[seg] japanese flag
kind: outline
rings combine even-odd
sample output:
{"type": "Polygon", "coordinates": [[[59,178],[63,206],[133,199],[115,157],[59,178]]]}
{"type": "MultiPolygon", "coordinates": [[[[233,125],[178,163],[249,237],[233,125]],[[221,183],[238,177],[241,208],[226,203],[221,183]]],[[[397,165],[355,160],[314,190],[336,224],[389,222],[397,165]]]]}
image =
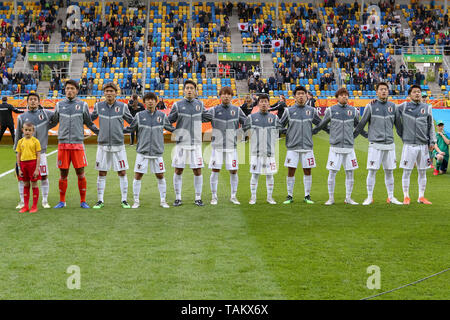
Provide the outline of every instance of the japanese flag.
{"type": "Polygon", "coordinates": [[[272,48],[279,48],[283,46],[284,42],[284,40],[272,40],[272,48]]]}
{"type": "Polygon", "coordinates": [[[369,26],[367,25],[361,25],[361,31],[368,31],[369,30],[369,26]]]}
{"type": "Polygon", "coordinates": [[[373,37],[373,35],[372,34],[368,34],[366,35],[368,39],[372,39],[373,37]]]}
{"type": "Polygon", "coordinates": [[[238,29],[241,31],[247,31],[248,29],[248,23],[238,23],[237,26],[238,24],[238,29]]]}

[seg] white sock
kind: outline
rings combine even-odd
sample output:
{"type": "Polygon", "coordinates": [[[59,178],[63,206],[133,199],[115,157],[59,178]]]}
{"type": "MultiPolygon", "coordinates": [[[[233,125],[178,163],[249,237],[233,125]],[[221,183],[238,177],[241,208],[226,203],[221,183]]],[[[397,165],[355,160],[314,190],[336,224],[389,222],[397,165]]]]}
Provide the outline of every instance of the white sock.
{"type": "Polygon", "coordinates": [[[427,170],[418,170],[418,178],[419,194],[419,198],[424,196],[425,191],[427,182],[426,171],[427,170]]]}
{"type": "Polygon", "coordinates": [[[165,178],[161,178],[163,179],[157,179],[158,183],[158,190],[159,188],[161,202],[165,202],[166,196],[166,182],[165,178]]]}
{"type": "Polygon", "coordinates": [[[273,175],[266,175],[266,183],[267,195],[267,199],[272,199],[272,197],[274,186],[274,179],[273,175]]]}
{"type": "Polygon", "coordinates": [[[293,193],[295,182],[295,176],[293,177],[287,177],[286,180],[287,188],[287,192],[289,196],[293,197],[293,193]]]}
{"type": "Polygon", "coordinates": [[[353,190],[354,182],[354,171],[352,170],[346,170],[345,172],[346,180],[345,178],[346,192],[346,199],[350,199],[353,190]]]}
{"type": "Polygon", "coordinates": [[[141,188],[142,181],[134,179],[133,182],[133,190],[134,202],[139,203],[139,199],[141,188]]]}
{"type": "Polygon", "coordinates": [[[177,175],[179,174],[174,173],[173,178],[173,183],[175,194],[176,200],[181,200],[182,181],[182,175],[177,175]]]}
{"type": "Polygon", "coordinates": [[[217,197],[217,191],[219,176],[219,172],[216,172],[212,171],[210,177],[210,184],[211,192],[213,197],[217,197]]]}
{"type": "Polygon", "coordinates": [[[251,195],[251,196],[256,198],[256,194],[258,185],[259,174],[252,174],[250,183],[251,195]]]}
{"type": "Polygon", "coordinates": [[[376,180],[376,174],[377,170],[369,169],[368,168],[368,173],[366,181],[366,185],[367,189],[368,198],[373,199],[373,193],[376,180]]]}
{"type": "Polygon", "coordinates": [[[195,200],[201,200],[202,193],[202,189],[203,179],[202,175],[198,175],[200,176],[194,176],[194,182],[195,196],[195,200]]]}
{"type": "Polygon", "coordinates": [[[43,180],[41,180],[41,185],[42,201],[46,203],[48,202],[49,186],[49,181],[47,176],[47,179],[43,180]]]}
{"type": "Polygon", "coordinates": [[[328,181],[328,187],[329,199],[334,200],[335,181],[338,170],[329,170],[328,181]]]}
{"type": "Polygon", "coordinates": [[[233,174],[230,173],[230,179],[231,193],[231,197],[236,197],[237,190],[238,186],[238,175],[237,173],[233,174]]]}
{"type": "Polygon", "coordinates": [[[97,185],[98,201],[104,201],[104,194],[106,183],[106,176],[98,176],[97,179],[97,185]]]}
{"type": "Polygon", "coordinates": [[[125,176],[119,176],[120,184],[121,193],[122,201],[127,201],[128,184],[127,175],[123,175],[125,176]]]}
{"type": "Polygon", "coordinates": [[[409,198],[409,194],[410,178],[412,171],[411,169],[404,169],[403,171],[402,182],[402,186],[404,194],[404,198],[405,197],[409,198]]]}
{"type": "Polygon", "coordinates": [[[304,189],[305,197],[310,195],[311,188],[312,184],[312,175],[304,175],[303,177],[304,189]]]}
{"type": "Polygon", "coordinates": [[[388,195],[388,198],[391,199],[394,197],[394,179],[393,170],[385,170],[385,183],[388,195]]]}
{"type": "Polygon", "coordinates": [[[24,203],[24,182],[22,181],[18,181],[18,187],[20,199],[21,204],[22,203],[24,203]]]}

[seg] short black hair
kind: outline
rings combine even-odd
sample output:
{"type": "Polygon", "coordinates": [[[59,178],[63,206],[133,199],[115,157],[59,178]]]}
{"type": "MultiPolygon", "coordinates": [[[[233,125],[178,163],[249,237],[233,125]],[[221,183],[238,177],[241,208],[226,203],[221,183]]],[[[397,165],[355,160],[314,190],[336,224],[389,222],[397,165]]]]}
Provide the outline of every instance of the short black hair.
{"type": "Polygon", "coordinates": [[[303,86],[297,86],[294,90],[293,95],[295,96],[297,92],[298,91],[302,91],[306,94],[308,93],[307,89],[303,86]]]}
{"type": "Polygon", "coordinates": [[[33,92],[32,92],[28,94],[27,97],[27,102],[28,102],[30,97],[32,96],[36,96],[38,99],[38,101],[40,101],[40,97],[37,93],[33,92]]]}
{"type": "Polygon", "coordinates": [[[146,100],[151,100],[158,101],[158,98],[155,93],[151,92],[149,92],[144,95],[143,99],[144,103],[146,100]]]}
{"type": "Polygon", "coordinates": [[[421,93],[422,91],[421,86],[416,84],[412,85],[408,90],[408,95],[410,95],[413,89],[416,88],[420,89],[421,93]]]}
{"type": "Polygon", "coordinates": [[[79,84],[74,80],[70,79],[71,80],[67,80],[65,83],[64,89],[65,87],[66,89],[67,85],[71,85],[75,87],[77,90],[78,92],[79,88],[79,84]]]}
{"type": "Polygon", "coordinates": [[[384,82],[378,82],[376,85],[376,92],[380,86],[385,86],[389,91],[389,87],[388,83],[384,82]]]}
{"type": "Polygon", "coordinates": [[[257,99],[257,101],[258,105],[261,100],[266,100],[270,102],[270,99],[268,95],[266,94],[263,94],[259,95],[257,99]]]}
{"type": "Polygon", "coordinates": [[[184,83],[183,89],[185,89],[187,84],[192,84],[196,90],[197,88],[197,84],[192,80],[186,80],[184,83]]]}

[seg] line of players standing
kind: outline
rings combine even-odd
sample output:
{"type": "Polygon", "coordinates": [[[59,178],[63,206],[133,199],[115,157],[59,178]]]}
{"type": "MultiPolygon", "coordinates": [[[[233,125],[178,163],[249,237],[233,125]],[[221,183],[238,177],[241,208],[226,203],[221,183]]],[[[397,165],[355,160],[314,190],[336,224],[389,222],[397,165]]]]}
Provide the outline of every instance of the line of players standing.
{"type": "MultiPolygon", "coordinates": [[[[103,86],[105,101],[97,102],[91,115],[87,103],[77,98],[79,87],[75,81],[70,80],[65,83],[66,98],[58,102],[54,111],[39,109],[39,95],[31,94],[27,97],[28,111],[20,116],[16,131],[16,142],[20,139],[23,123],[31,121],[38,129],[35,134],[42,144],[41,175],[48,176],[48,168],[45,154],[49,129],[59,123],[57,164],[60,171],[59,187],[60,201],[54,208],[64,208],[69,168],[71,162],[77,174],[81,208],[90,208],[86,201],[86,179],[84,173],[87,162],[84,146],[84,124],[99,137],[95,167],[98,171],[97,186],[98,201],[93,208],[100,209],[104,207],[104,195],[107,173],[111,168],[118,173],[121,192],[121,207],[126,208],[139,208],[142,176],[150,170],[157,178],[162,208],[168,208],[166,197],[165,165],[163,160],[164,146],[163,129],[172,132],[172,139],[176,141],[172,156],[172,164],[174,168],[173,183],[175,194],[174,206],[181,206],[182,176],[185,167],[188,163],[194,174],[195,204],[202,207],[203,164],[202,149],[202,122],[211,122],[213,128],[211,141],[212,151],[209,167],[212,171],[210,177],[210,185],[212,194],[211,205],[218,204],[217,190],[219,173],[223,165],[230,173],[231,196],[230,201],[235,204],[240,204],[237,198],[238,177],[237,132],[240,127],[250,136],[251,204],[255,204],[259,175],[266,175],[267,203],[276,204],[272,196],[277,165],[275,157],[275,146],[280,130],[286,128],[286,142],[287,152],[284,166],[288,167],[286,204],[292,203],[296,169],[300,163],[303,169],[304,203],[313,204],[310,193],[312,182],[311,168],[316,167],[312,136],[324,129],[330,136],[330,148],[327,162],[329,199],[324,205],[334,205],[335,176],[343,165],[345,172],[346,204],[358,205],[351,197],[354,183],[354,170],[358,168],[353,139],[361,134],[369,139],[367,188],[368,196],[363,205],[372,204],[376,171],[383,165],[388,196],[386,202],[400,205],[410,203],[409,182],[412,169],[417,165],[420,203],[431,204],[424,196],[426,185],[426,170],[430,165],[429,149],[433,149],[436,142],[431,106],[421,102],[421,86],[413,85],[409,90],[410,101],[397,106],[388,100],[388,85],[382,82],[377,84],[377,98],[367,105],[361,118],[358,110],[348,104],[349,93],[344,87],[336,91],[337,104],[326,109],[323,119],[319,118],[318,109],[312,106],[307,90],[300,85],[294,89],[295,104],[289,108],[281,107],[284,111],[279,118],[270,112],[269,97],[263,94],[257,97],[256,105],[260,111],[246,115],[243,108],[231,105],[233,93],[230,87],[223,87],[220,92],[221,104],[207,110],[201,101],[196,98],[196,82],[187,79],[184,84],[184,98],[174,103],[168,116],[155,108],[159,98],[153,93],[147,93],[143,98],[146,110],[139,112],[133,117],[127,105],[116,100],[119,89],[115,84],[109,83],[103,86]],[[134,205],[130,206],[127,201],[128,183],[126,172],[129,168],[124,143],[124,133],[137,131],[139,135],[133,182],[134,205]],[[396,167],[395,149],[393,131],[394,125],[404,144],[400,166],[403,170],[402,184],[404,195],[403,203],[394,198],[394,184],[393,171],[396,167]],[[92,121],[99,117],[99,129],[92,121]],[[124,129],[124,120],[131,124],[124,129]],[[368,122],[368,132],[363,130],[368,122]]],[[[43,206],[48,208],[48,178],[42,190],[43,206]]],[[[279,103],[285,103],[282,97],[279,103]]]]}

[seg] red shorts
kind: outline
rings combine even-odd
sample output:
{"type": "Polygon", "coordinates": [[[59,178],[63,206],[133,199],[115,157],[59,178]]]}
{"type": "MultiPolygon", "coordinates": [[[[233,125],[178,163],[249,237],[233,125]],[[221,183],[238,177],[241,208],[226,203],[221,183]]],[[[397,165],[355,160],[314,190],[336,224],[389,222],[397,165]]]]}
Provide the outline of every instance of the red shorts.
{"type": "Polygon", "coordinates": [[[33,175],[36,169],[36,165],[37,161],[35,160],[30,160],[28,161],[20,161],[20,167],[23,174],[23,177],[18,176],[18,180],[23,181],[30,181],[34,182],[42,179],[38,171],[38,177],[33,177],[33,175]]]}
{"type": "Polygon", "coordinates": [[[75,169],[77,169],[82,167],[86,167],[88,165],[84,149],[65,149],[60,147],[62,146],[58,146],[58,156],[57,160],[58,168],[63,169],[70,169],[70,165],[71,161],[75,169]]]}

